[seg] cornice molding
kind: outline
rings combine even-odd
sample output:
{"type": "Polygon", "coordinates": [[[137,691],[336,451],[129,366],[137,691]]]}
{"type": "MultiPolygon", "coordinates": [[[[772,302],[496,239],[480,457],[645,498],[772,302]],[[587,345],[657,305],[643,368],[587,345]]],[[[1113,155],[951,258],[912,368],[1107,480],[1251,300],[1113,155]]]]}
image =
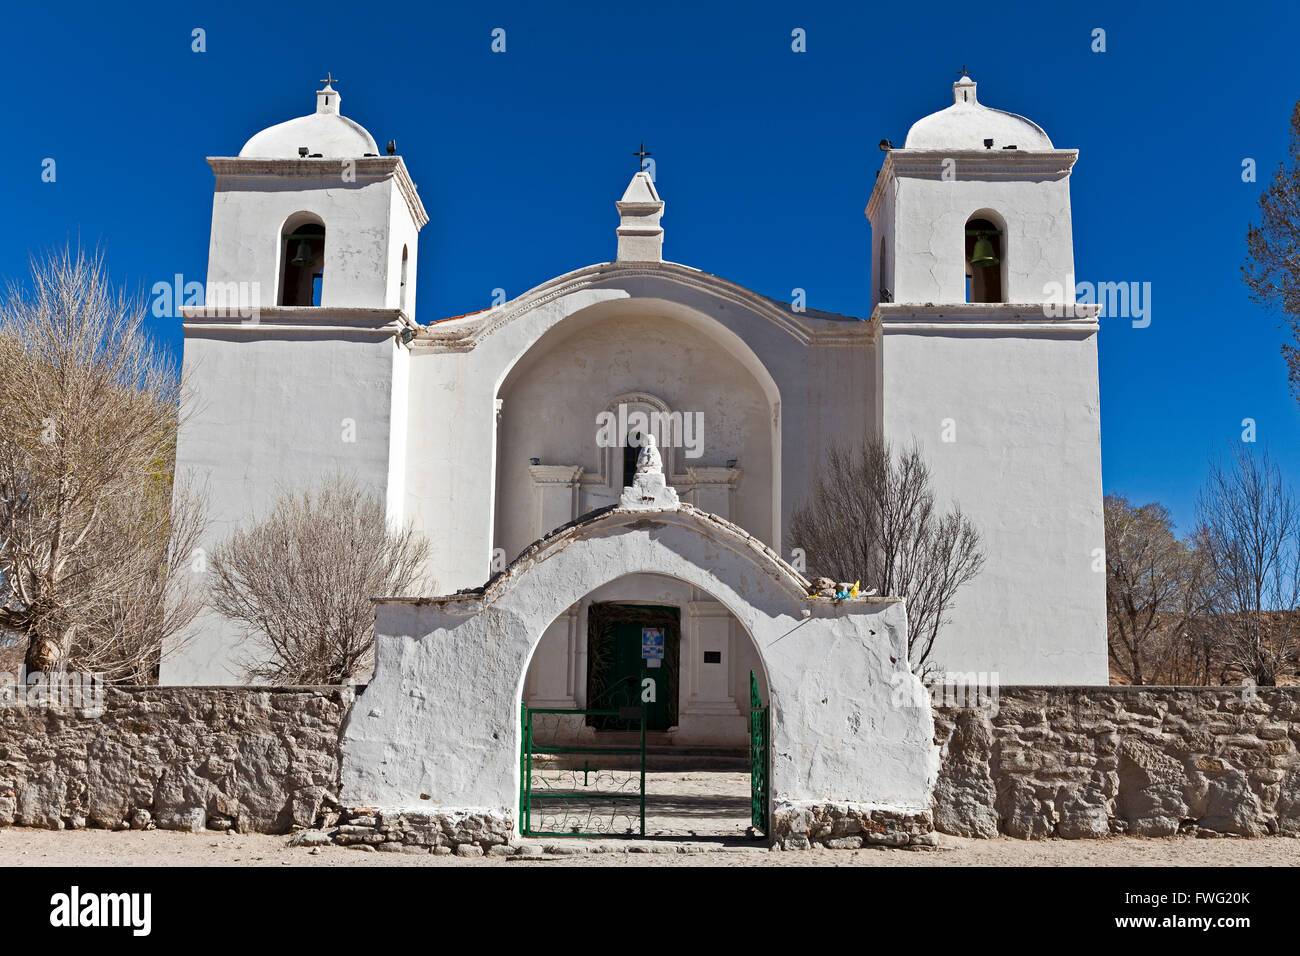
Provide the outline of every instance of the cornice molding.
{"type": "Polygon", "coordinates": [[[940,180],[955,174],[955,181],[1006,181],[1056,179],[1068,177],[1078,157],[1078,150],[915,150],[895,149],[888,152],[876,179],[865,211],[869,219],[875,221],[888,184],[899,177],[932,180],[940,180]],[[947,166],[948,159],[956,162],[954,166],[947,166]]]}
{"type": "Polygon", "coordinates": [[[1060,305],[1049,303],[963,303],[914,305],[895,303],[880,303],[873,309],[870,324],[885,333],[898,332],[941,332],[947,334],[969,333],[1034,334],[1092,333],[1099,330],[1100,303],[1083,303],[1060,305]]]}
{"type": "Polygon", "coordinates": [[[358,182],[378,182],[393,178],[404,199],[417,228],[421,228],[430,220],[402,157],[388,157],[263,159],[234,157],[207,157],[207,161],[219,181],[239,186],[252,187],[265,178],[285,179],[290,178],[340,182],[342,163],[351,161],[358,182]]]}
{"type": "Polygon", "coordinates": [[[448,320],[423,328],[412,345],[417,349],[438,352],[469,352],[490,335],[504,328],[522,315],[548,303],[586,289],[600,287],[621,279],[656,278],[727,301],[760,316],[804,346],[818,348],[869,347],[873,339],[867,323],[856,318],[825,313],[800,313],[727,280],[677,263],[617,261],[588,266],[546,282],[507,303],[466,318],[448,320]],[[835,327],[817,328],[809,320],[829,324],[834,323],[835,327]]]}
{"type": "Polygon", "coordinates": [[[363,308],[300,307],[260,307],[252,317],[240,317],[237,307],[213,306],[188,306],[181,308],[182,328],[185,332],[231,331],[254,335],[289,332],[315,334],[352,334],[382,336],[394,335],[405,329],[417,329],[416,325],[402,310],[363,308]]]}
{"type": "Polygon", "coordinates": [[[734,488],[739,482],[743,471],[738,467],[700,466],[687,466],[685,472],[686,479],[689,485],[697,487],[703,485],[723,485],[734,488]]]}
{"type": "Polygon", "coordinates": [[[571,485],[580,480],[584,471],[584,466],[564,465],[539,465],[529,465],[529,472],[535,484],[548,484],[571,485]]]}
{"type": "MultiPolygon", "coordinates": [[[[683,502],[675,508],[659,510],[627,510],[615,504],[584,514],[568,524],[555,529],[528,546],[501,572],[494,575],[481,587],[462,590],[454,594],[434,597],[377,597],[370,600],[377,605],[438,606],[452,613],[472,613],[495,600],[533,566],[544,561],[574,541],[628,524],[640,525],[645,522],[686,525],[707,536],[718,545],[747,558],[754,567],[759,568],[777,585],[802,602],[811,603],[814,599],[808,597],[809,581],[770,547],[733,522],[683,502]]],[[[862,606],[901,602],[901,597],[857,599],[849,604],[862,606]]]]}

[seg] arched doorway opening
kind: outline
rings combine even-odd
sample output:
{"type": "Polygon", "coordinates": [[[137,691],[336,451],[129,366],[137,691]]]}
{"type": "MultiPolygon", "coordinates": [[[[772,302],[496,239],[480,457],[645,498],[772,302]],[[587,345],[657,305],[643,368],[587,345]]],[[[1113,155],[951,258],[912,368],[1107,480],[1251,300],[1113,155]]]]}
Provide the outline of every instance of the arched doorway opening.
{"type": "Polygon", "coordinates": [[[747,839],[767,830],[766,673],[761,651],[750,632],[709,592],[672,576],[644,573],[621,576],[594,589],[547,626],[528,660],[522,691],[520,830],[527,836],[612,835],[683,839],[747,839]]]}

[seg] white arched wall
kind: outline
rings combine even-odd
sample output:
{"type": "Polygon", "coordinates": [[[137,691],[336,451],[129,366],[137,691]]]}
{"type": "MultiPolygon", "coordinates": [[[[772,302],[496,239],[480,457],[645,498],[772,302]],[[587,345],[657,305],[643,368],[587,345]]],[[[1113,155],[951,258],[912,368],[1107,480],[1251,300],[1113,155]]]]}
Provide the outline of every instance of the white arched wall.
{"type": "MultiPolygon", "coordinates": [[[[437,323],[422,330],[412,344],[410,406],[406,464],[406,514],[434,545],[429,570],[438,594],[480,585],[492,571],[498,465],[496,398],[512,369],[544,335],[582,315],[607,317],[644,307],[699,330],[752,373],[773,411],[772,434],[777,445],[773,478],[773,524],[778,538],[792,508],[805,497],[828,444],[859,428],[866,432],[878,417],[871,354],[875,337],[870,324],[809,309],[799,313],[717,277],[674,263],[603,263],[558,277],[490,310],[437,323]],[[837,415],[826,416],[818,395],[837,395],[837,415]]],[[[766,543],[785,550],[789,543],[773,538],[766,543]]]]}
{"type": "MultiPolygon", "coordinates": [[[[624,484],[622,446],[603,448],[599,417],[623,403],[631,409],[670,413],[690,430],[660,436],[666,475],[685,500],[731,520],[764,542],[774,540],[780,501],[774,489],[779,440],[776,391],[767,371],[722,344],[716,321],[673,316],[662,299],[638,299],[583,309],[543,334],[512,367],[498,391],[494,548],[499,558],[513,558],[532,542],[582,514],[617,503],[624,484]]],[[[750,638],[724,607],[697,588],[659,576],[641,575],[610,581],[553,621],[540,642],[523,698],[531,707],[585,707],[589,657],[587,613],[592,601],[665,604],[679,608],[682,638],[676,686],[677,717],[665,738],[675,746],[748,747],[748,671],[757,662],[750,638]],[[718,652],[719,663],[702,663],[704,649],[718,652]]]]}
{"type": "Polygon", "coordinates": [[[667,299],[647,297],[600,302],[577,310],[520,349],[501,374],[494,397],[500,410],[495,423],[494,547],[503,547],[509,558],[552,527],[537,528],[526,513],[532,503],[527,461],[536,456],[545,464],[583,466],[578,508],[571,517],[615,502],[622,489],[590,481],[603,470],[596,442],[596,416],[616,397],[634,391],[648,392],[676,411],[703,414],[705,443],[700,458],[688,461],[679,453],[672,459],[679,473],[686,467],[721,467],[735,458],[744,477],[737,491],[738,511],[727,516],[779,551],[781,532],[781,456],[780,393],[770,372],[744,340],[713,318],[696,309],[667,299]]]}
{"type": "Polygon", "coordinates": [[[906,667],[906,614],[897,599],[827,600],[807,597],[805,581],[776,555],[735,526],[686,506],[666,511],[609,510],[569,527],[532,547],[482,591],[430,599],[386,599],[377,603],[376,675],[356,703],[343,734],[342,798],[345,805],[446,813],[478,812],[513,821],[519,796],[519,702],[529,658],[547,624],[585,595],[620,575],[654,573],[685,581],[721,601],[754,638],[766,666],[772,711],[772,806],[845,803],[921,812],[927,808],[938,765],[929,703],[917,678],[906,667]]]}

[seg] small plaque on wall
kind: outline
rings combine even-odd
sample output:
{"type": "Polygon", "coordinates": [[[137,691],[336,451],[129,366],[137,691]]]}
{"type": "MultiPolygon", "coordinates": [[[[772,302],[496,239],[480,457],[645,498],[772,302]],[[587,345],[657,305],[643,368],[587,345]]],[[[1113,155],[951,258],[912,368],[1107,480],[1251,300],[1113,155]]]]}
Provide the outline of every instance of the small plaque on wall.
{"type": "Polygon", "coordinates": [[[704,651],[704,663],[709,664],[721,664],[721,651],[704,651]]]}

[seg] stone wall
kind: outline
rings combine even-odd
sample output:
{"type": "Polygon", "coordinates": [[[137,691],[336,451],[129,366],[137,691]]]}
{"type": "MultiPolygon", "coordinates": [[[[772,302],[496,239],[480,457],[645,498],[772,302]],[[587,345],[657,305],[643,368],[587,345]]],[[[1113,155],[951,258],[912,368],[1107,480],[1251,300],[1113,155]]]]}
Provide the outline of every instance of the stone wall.
{"type": "Polygon", "coordinates": [[[1240,688],[1113,687],[1002,687],[994,710],[935,707],[936,741],[944,751],[934,798],[934,825],[940,832],[971,837],[1092,838],[1118,833],[1153,836],[1193,833],[1202,836],[1300,835],[1300,687],[1258,688],[1249,693],[1240,688]]]}
{"type": "Polygon", "coordinates": [[[937,846],[931,812],[927,810],[910,811],[897,808],[838,802],[791,803],[778,801],[771,814],[771,837],[776,846],[784,850],[808,849],[815,845],[833,849],[856,849],[867,847],[931,850],[937,846]]]}
{"type": "Polygon", "coordinates": [[[254,687],[111,687],[106,690],[102,715],[54,708],[0,707],[0,826],[201,829],[286,832],[293,827],[331,823],[337,800],[340,726],[353,701],[350,687],[258,688],[254,687]]]}
{"type": "MultiPolygon", "coordinates": [[[[935,707],[935,729],[943,759],[931,811],[938,832],[975,837],[1088,838],[1120,833],[1155,836],[1183,833],[1248,836],[1300,834],[1300,688],[1258,688],[1248,700],[1241,688],[1003,687],[995,709],[935,707]]],[[[338,829],[339,731],[353,700],[349,688],[109,688],[101,716],[62,710],[0,706],[0,826],[213,829],[274,832],[323,826],[337,842],[383,843],[412,852],[445,852],[464,844],[490,850],[512,838],[508,815],[356,811],[338,829]]],[[[930,813],[896,814],[849,805],[781,805],[773,809],[773,828],[783,846],[930,846],[930,813]]]]}
{"type": "Polygon", "coordinates": [[[343,812],[338,827],[325,834],[326,840],[314,832],[300,834],[295,839],[295,844],[330,842],[345,846],[368,846],[378,851],[445,855],[454,852],[461,856],[495,855],[516,842],[514,816],[511,812],[436,810],[387,811],[368,808],[354,808],[343,812]]]}

